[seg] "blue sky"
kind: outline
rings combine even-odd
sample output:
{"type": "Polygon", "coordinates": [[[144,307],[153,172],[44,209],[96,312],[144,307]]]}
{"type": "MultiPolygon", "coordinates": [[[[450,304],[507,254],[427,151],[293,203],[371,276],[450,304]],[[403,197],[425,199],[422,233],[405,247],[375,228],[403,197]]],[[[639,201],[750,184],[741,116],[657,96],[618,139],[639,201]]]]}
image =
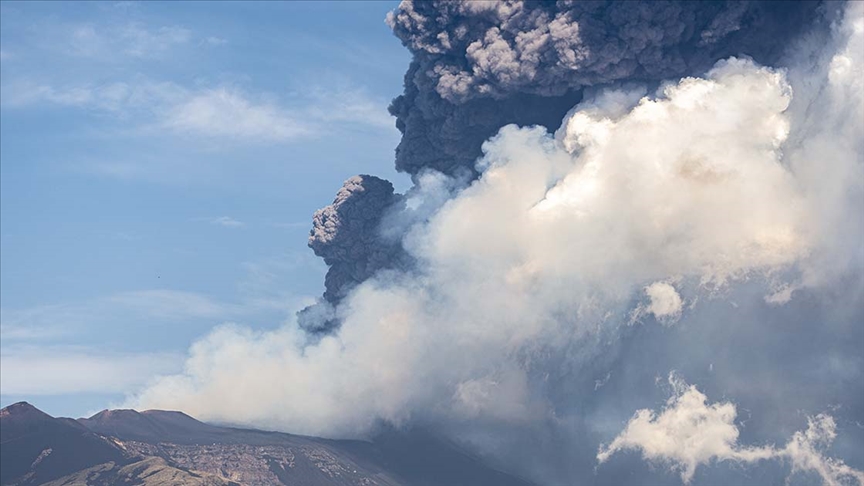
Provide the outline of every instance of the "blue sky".
{"type": "Polygon", "coordinates": [[[394,181],[398,190],[407,187],[407,178],[393,171],[393,150],[400,138],[385,107],[399,92],[409,56],[382,20],[395,2],[213,2],[86,2],[2,2],[0,10],[0,330],[0,403],[27,400],[53,415],[80,416],[120,401],[124,393],[144,384],[154,374],[179,371],[187,346],[218,324],[236,321],[262,330],[277,327],[322,291],[325,267],[305,245],[313,211],[330,202],[344,179],[357,173],[372,173],[394,181]]]}

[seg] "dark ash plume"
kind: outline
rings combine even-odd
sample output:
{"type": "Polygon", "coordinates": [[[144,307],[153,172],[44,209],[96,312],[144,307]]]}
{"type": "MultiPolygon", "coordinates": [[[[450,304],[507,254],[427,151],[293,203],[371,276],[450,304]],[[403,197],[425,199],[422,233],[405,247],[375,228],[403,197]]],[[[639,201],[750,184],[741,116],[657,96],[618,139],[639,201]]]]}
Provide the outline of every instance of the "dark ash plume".
{"type": "Polygon", "coordinates": [[[346,180],[331,204],[315,212],[307,245],[330,266],[325,278],[324,302],[303,310],[300,315],[300,321],[305,329],[316,332],[326,331],[333,327],[332,305],[337,303],[357,284],[371,277],[377,270],[391,265],[401,251],[401,247],[380,241],[378,230],[384,211],[400,199],[390,182],[371,175],[357,175],[346,180]]]}
{"type": "Polygon", "coordinates": [[[579,100],[582,87],[624,81],[656,81],[703,73],[722,57],[747,55],[764,65],[772,65],[781,57],[785,41],[799,34],[814,16],[820,2],[807,1],[649,2],[563,1],[556,2],[404,1],[386,20],[415,58],[405,78],[405,94],[395,99],[390,109],[403,136],[396,153],[396,169],[413,175],[427,167],[449,174],[473,173],[482,143],[506,124],[541,125],[553,131],[569,109],[579,100]]]}
{"type": "Polygon", "coordinates": [[[415,59],[405,76],[405,93],[393,100],[389,110],[396,118],[396,126],[402,132],[403,136],[396,150],[396,170],[415,176],[424,169],[432,169],[451,176],[476,178],[477,173],[473,163],[482,155],[481,148],[483,142],[495,134],[502,126],[513,123],[521,126],[540,125],[553,130],[560,124],[567,111],[581,99],[581,90],[568,91],[559,96],[549,97],[533,94],[515,93],[504,99],[476,98],[457,104],[445,100],[436,92],[434,80],[427,75],[422,62],[415,59]]]}
{"type": "Polygon", "coordinates": [[[393,248],[378,246],[378,227],[384,210],[392,205],[397,198],[390,182],[371,175],[357,175],[346,180],[332,204],[316,211],[313,217],[313,224],[308,243],[309,247],[330,266],[325,282],[325,299],[330,302],[338,301],[345,295],[352,285],[366,280],[383,264],[392,258],[393,248]]]}
{"type": "Polygon", "coordinates": [[[669,1],[628,2],[563,0],[556,2],[454,2],[450,1],[416,2],[405,1],[387,19],[394,32],[415,55],[425,76],[429,77],[437,94],[456,105],[477,97],[504,98],[516,92],[557,97],[574,88],[624,80],[653,80],[677,77],[706,70],[719,58],[745,53],[762,64],[773,61],[781,54],[782,40],[798,33],[797,29],[806,24],[819,2],[738,1],[718,2],[677,2],[669,1]]]}

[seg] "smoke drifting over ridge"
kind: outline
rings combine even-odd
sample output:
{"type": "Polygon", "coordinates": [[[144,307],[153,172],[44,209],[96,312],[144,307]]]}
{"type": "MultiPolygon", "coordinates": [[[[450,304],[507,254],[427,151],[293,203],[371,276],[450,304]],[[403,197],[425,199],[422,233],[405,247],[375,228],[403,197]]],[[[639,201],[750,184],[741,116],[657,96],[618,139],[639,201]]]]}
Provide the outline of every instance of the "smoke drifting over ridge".
{"type": "Polygon", "coordinates": [[[193,346],[184,374],[163,378],[134,399],[142,406],[179,408],[213,420],[229,418],[292,432],[361,437],[383,424],[433,427],[543,484],[623,484],[642,477],[647,483],[669,483],[668,469],[649,469],[631,450],[698,484],[766,484],[791,478],[802,483],[855,484],[864,463],[864,344],[864,115],[864,7],[860,4],[692,3],[445,3],[404,4],[387,20],[416,57],[406,77],[406,92],[391,107],[404,136],[397,153],[397,167],[413,175],[415,188],[396,196],[388,182],[367,175],[348,180],[332,205],[316,213],[310,247],[330,265],[325,302],[301,315],[300,327],[318,332],[314,345],[294,322],[266,334],[226,325],[193,346]],[[673,380],[673,400],[654,416],[666,393],[655,381],[672,369],[699,388],[688,388],[673,380]],[[706,439],[696,454],[673,446],[694,437],[706,439]],[[707,397],[725,402],[707,406],[707,397]]]}

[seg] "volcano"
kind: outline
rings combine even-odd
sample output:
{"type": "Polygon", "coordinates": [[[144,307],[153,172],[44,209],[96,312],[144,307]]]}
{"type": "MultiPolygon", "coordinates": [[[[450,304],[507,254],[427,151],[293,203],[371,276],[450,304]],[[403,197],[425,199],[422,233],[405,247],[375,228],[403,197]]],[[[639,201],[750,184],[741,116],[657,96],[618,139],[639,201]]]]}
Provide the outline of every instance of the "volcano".
{"type": "Polygon", "coordinates": [[[231,485],[275,485],[301,484],[309,486],[382,485],[463,485],[530,486],[529,482],[498,471],[450,443],[422,431],[387,431],[369,441],[328,439],[207,424],[179,411],[146,410],[105,410],[88,418],[74,419],[52,417],[26,402],[19,402],[0,410],[0,484],[14,486],[45,484],[56,486],[77,484],[100,485],[122,484],[231,485]]]}

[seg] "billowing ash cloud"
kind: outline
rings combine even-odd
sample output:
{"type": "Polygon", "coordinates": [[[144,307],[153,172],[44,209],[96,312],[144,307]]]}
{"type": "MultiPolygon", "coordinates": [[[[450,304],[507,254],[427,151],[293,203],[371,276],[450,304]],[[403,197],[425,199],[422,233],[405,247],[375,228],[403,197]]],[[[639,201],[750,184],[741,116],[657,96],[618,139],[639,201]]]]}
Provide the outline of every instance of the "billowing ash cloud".
{"type": "Polygon", "coordinates": [[[338,303],[353,287],[369,278],[378,270],[396,264],[402,251],[397,242],[386,242],[381,238],[379,228],[384,212],[399,200],[390,182],[370,175],[359,175],[347,179],[331,204],[317,211],[314,215],[308,245],[329,267],[325,280],[324,302],[304,310],[300,316],[301,325],[311,331],[318,332],[328,330],[333,327],[332,304],[338,303]]]}
{"type": "Polygon", "coordinates": [[[674,78],[709,68],[716,59],[745,52],[762,62],[777,58],[783,47],[782,41],[806,24],[819,2],[683,2],[661,1],[628,4],[620,2],[563,0],[556,2],[487,1],[455,2],[448,1],[404,2],[386,19],[396,34],[417,57],[424,75],[431,79],[438,94],[447,101],[459,103],[478,97],[503,98],[517,92],[556,97],[581,86],[609,83],[625,79],[653,80],[674,78]]]}
{"type": "MultiPolygon", "coordinates": [[[[403,38],[414,27],[418,46],[439,46],[415,54],[408,94],[394,105],[433,127],[440,105],[469,118],[467,107],[509,110],[517,117],[544,111],[526,100],[547,100],[562,116],[552,127],[505,125],[482,144],[482,156],[466,172],[446,154],[411,170],[416,186],[399,197],[385,181],[365,176],[348,182],[332,206],[318,213],[310,244],[337,272],[328,281],[327,301],[306,311],[299,321],[265,333],[227,325],[193,345],[184,373],[162,378],[131,400],[138,406],[182,409],[205,419],[235,421],[298,433],[363,438],[383,426],[426,427],[466,445],[496,465],[545,484],[667,484],[682,480],[697,484],[856,484],[864,464],[864,219],[864,3],[827,4],[795,42],[768,20],[795,20],[799,3],[782,12],[767,4],[622,2],[623,18],[610,6],[597,12],[612,32],[640,32],[634,11],[684,43],[677,48],[688,63],[700,55],[691,50],[733,54],[690,76],[597,86],[557,97],[555,83],[525,89],[520,78],[507,85],[485,73],[455,102],[443,98],[429,69],[437,60],[455,66],[463,48],[481,37],[444,41],[426,32],[487,32],[496,21],[502,33],[513,6],[480,4],[402,5],[391,20],[403,38]],[[728,42],[759,38],[758,27],[776,36],[762,51],[791,51],[779,67],[746,57],[728,42]],[[674,369],[672,400],[656,385],[674,369]],[[669,24],[657,23],[662,8],[677,12],[669,24]],[[319,332],[313,341],[302,328],[319,332]]],[[[569,5],[532,4],[516,10],[554,18],[569,5]]],[[[411,132],[403,116],[404,148],[411,132]]],[[[437,154],[454,146],[435,142],[437,154]]]]}
{"type": "Polygon", "coordinates": [[[405,79],[405,93],[394,101],[391,109],[404,136],[397,149],[396,168],[412,174],[428,167],[451,175],[461,171],[472,171],[482,143],[505,124],[529,125],[538,124],[554,130],[569,107],[576,103],[582,87],[621,81],[656,81],[705,72],[718,59],[743,53],[769,65],[778,59],[787,40],[795,36],[814,16],[820,2],[737,1],[723,2],[665,2],[562,1],[554,2],[490,1],[442,2],[404,2],[386,19],[396,34],[415,56],[405,79]]]}
{"type": "Polygon", "coordinates": [[[511,123],[522,126],[539,125],[554,129],[568,109],[581,99],[581,90],[575,90],[558,97],[545,97],[536,95],[516,93],[505,99],[474,99],[461,104],[455,104],[441,98],[434,88],[433,80],[426,76],[422,64],[414,60],[405,78],[405,93],[394,100],[389,109],[396,118],[396,124],[403,136],[396,150],[396,170],[414,175],[426,170],[433,170],[453,176],[478,176],[473,162],[482,155],[481,144],[504,126],[511,123]]]}

